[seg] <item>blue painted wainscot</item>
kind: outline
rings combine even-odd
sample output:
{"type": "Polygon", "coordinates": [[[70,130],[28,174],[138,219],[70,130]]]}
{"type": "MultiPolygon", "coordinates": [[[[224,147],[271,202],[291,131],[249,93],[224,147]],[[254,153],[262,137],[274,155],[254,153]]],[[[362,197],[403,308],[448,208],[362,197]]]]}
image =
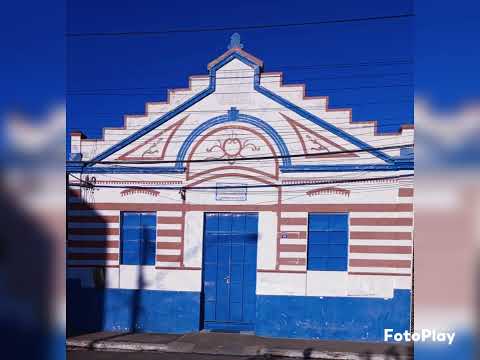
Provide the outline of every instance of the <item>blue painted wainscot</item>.
{"type": "Polygon", "coordinates": [[[185,333],[199,330],[199,324],[200,292],[144,290],[111,289],[82,288],[77,281],[68,281],[67,290],[67,313],[70,335],[96,331],[125,331],[171,333],[185,333]]]}
{"type": "Polygon", "coordinates": [[[256,335],[276,337],[326,339],[383,342],[384,328],[391,328],[396,332],[401,332],[410,329],[410,290],[395,290],[393,299],[378,299],[355,297],[326,297],[302,296],[257,296],[256,315],[256,335]]]}

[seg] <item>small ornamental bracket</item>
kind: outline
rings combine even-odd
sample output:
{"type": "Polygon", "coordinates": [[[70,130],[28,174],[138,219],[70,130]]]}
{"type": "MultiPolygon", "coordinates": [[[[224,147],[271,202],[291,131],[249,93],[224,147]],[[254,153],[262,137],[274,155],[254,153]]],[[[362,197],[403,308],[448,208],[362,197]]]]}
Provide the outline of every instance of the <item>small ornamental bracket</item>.
{"type": "Polygon", "coordinates": [[[229,111],[228,109],[228,117],[229,121],[236,121],[238,117],[239,111],[236,107],[231,107],[229,111]]]}
{"type": "Polygon", "coordinates": [[[241,38],[239,33],[234,33],[230,38],[230,42],[228,46],[228,49],[242,49],[244,45],[241,42],[241,38]]]}

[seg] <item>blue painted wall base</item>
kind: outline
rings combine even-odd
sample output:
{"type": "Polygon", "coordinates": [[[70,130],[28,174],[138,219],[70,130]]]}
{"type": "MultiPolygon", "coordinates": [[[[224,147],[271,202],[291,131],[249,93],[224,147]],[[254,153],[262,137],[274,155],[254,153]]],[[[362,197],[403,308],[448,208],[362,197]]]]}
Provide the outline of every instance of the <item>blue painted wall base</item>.
{"type": "Polygon", "coordinates": [[[396,332],[402,332],[410,328],[410,290],[395,290],[393,299],[352,298],[342,297],[282,296],[257,296],[256,335],[261,336],[292,338],[349,340],[383,342],[384,334],[384,328],[391,328],[396,332]]]}
{"type": "Polygon", "coordinates": [[[98,331],[109,331],[175,333],[185,333],[199,330],[200,292],[185,292],[144,290],[110,289],[81,288],[79,282],[69,281],[67,287],[67,319],[69,336],[82,333],[98,331]]]}
{"type": "MultiPolygon", "coordinates": [[[[395,332],[402,332],[410,328],[410,290],[395,290],[393,299],[352,298],[342,297],[268,296],[262,295],[256,297],[256,309],[255,332],[258,336],[311,339],[326,339],[383,342],[384,328],[391,328],[395,332]]],[[[67,281],[67,311],[68,337],[88,332],[105,331],[176,333],[197,332],[200,328],[200,292],[185,292],[142,290],[81,288],[79,281],[67,281]]]]}

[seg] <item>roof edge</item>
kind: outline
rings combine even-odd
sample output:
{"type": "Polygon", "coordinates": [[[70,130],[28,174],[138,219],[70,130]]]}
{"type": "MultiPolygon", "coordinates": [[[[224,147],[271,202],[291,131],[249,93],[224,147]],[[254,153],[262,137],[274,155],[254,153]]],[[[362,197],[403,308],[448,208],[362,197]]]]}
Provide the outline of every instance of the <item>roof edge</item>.
{"type": "Polygon", "coordinates": [[[242,56],[246,58],[257,65],[261,68],[263,67],[263,62],[262,60],[247,52],[238,47],[236,47],[228,50],[224,53],[212,61],[207,65],[208,70],[209,70],[226,58],[232,54],[237,53],[242,56]]]}

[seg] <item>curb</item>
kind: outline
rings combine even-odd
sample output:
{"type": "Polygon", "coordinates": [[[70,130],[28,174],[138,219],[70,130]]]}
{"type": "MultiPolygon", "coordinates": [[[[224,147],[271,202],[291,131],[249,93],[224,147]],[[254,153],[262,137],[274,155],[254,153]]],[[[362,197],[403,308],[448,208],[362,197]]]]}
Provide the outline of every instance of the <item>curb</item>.
{"type": "MultiPolygon", "coordinates": [[[[348,352],[339,352],[315,350],[309,351],[307,352],[300,350],[274,348],[270,349],[266,349],[264,354],[270,356],[275,357],[288,357],[304,359],[311,359],[334,360],[384,360],[391,359],[391,356],[386,354],[378,354],[364,353],[364,354],[348,352]]],[[[399,355],[394,359],[403,360],[411,360],[413,357],[406,355],[399,355]]]]}
{"type": "MultiPolygon", "coordinates": [[[[383,360],[390,359],[390,355],[384,354],[364,354],[348,352],[338,352],[315,350],[308,351],[295,349],[255,347],[247,347],[241,351],[232,352],[221,348],[213,348],[209,351],[196,352],[194,349],[194,344],[175,341],[171,343],[161,344],[134,342],[106,341],[91,341],[85,340],[67,339],[66,343],[68,350],[94,350],[103,351],[108,350],[112,351],[145,352],[192,353],[218,355],[245,356],[287,357],[288,358],[304,358],[330,360],[383,360]]],[[[395,359],[404,360],[411,360],[413,356],[405,355],[400,355],[395,359]]]]}
{"type": "Polygon", "coordinates": [[[145,343],[129,342],[107,341],[99,341],[77,340],[71,340],[67,339],[66,344],[67,348],[74,349],[78,349],[105,350],[128,351],[154,351],[167,352],[168,346],[167,344],[159,344],[145,343]]]}

